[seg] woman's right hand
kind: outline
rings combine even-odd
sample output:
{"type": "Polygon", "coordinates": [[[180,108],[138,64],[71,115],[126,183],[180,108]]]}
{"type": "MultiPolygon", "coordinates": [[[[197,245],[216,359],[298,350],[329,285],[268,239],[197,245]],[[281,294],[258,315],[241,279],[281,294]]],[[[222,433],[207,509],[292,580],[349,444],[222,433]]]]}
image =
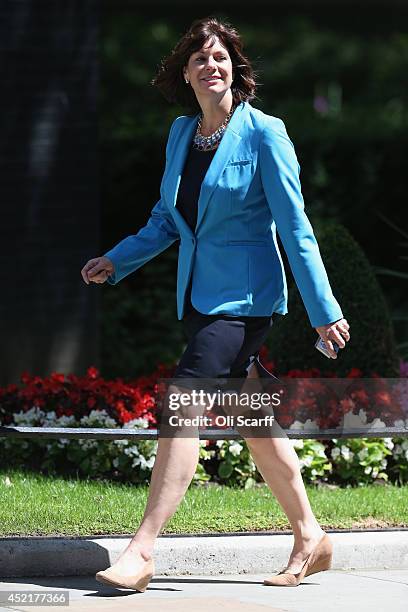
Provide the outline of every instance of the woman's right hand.
{"type": "Polygon", "coordinates": [[[90,281],[97,283],[102,283],[106,281],[108,276],[114,273],[114,267],[110,259],[104,256],[90,259],[81,270],[81,274],[86,284],[89,284],[90,281]]]}

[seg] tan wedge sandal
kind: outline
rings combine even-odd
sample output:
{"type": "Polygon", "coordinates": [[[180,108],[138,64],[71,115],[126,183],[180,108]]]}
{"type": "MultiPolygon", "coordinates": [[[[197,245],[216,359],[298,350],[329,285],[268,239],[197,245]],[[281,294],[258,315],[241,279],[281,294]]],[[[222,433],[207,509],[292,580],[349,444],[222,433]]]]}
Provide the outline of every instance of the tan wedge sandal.
{"type": "Polygon", "coordinates": [[[107,585],[112,586],[136,590],[144,593],[154,573],[154,563],[153,558],[145,562],[141,570],[137,575],[131,576],[122,576],[118,574],[110,567],[105,570],[97,572],[95,576],[96,580],[107,585]]]}
{"type": "Polygon", "coordinates": [[[305,560],[300,571],[295,574],[283,570],[276,575],[264,580],[264,585],[269,586],[298,586],[303,578],[307,576],[321,571],[325,571],[331,568],[333,547],[329,536],[325,533],[318,543],[305,560]]]}

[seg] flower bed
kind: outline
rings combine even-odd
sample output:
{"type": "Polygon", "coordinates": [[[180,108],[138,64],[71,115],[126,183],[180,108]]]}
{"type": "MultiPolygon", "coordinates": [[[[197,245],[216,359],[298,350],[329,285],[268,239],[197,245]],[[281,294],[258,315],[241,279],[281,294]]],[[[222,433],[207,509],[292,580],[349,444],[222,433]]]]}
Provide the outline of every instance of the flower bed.
{"type": "MultiPolygon", "coordinates": [[[[54,373],[47,379],[25,373],[21,377],[22,386],[12,384],[0,389],[0,421],[2,425],[25,426],[118,428],[155,428],[157,424],[157,408],[160,396],[158,378],[171,378],[175,367],[161,365],[151,374],[126,383],[121,379],[109,381],[103,379],[96,368],[90,367],[84,377],[54,373]]],[[[138,483],[149,482],[157,447],[157,440],[140,440],[136,443],[130,440],[25,439],[0,437],[0,459],[4,465],[23,466],[55,473],[63,473],[123,480],[138,483]]],[[[408,438],[372,438],[334,439],[323,442],[310,439],[292,440],[306,482],[315,483],[321,482],[354,485],[390,481],[402,483],[408,481],[408,438]]],[[[319,410],[308,404],[310,380],[323,378],[317,369],[309,370],[292,370],[279,376],[298,379],[302,390],[302,403],[279,415],[278,421],[284,428],[304,426],[307,419],[320,428],[335,427],[346,413],[364,422],[372,420],[380,404],[382,421],[385,425],[396,424],[396,408],[392,397],[379,385],[371,395],[358,387],[360,374],[357,368],[349,371],[347,378],[355,379],[356,386],[352,389],[358,396],[358,402],[346,402],[340,406],[332,398],[324,396],[324,384],[321,390],[320,404],[325,408],[319,410]],[[364,419],[361,413],[361,402],[365,403],[364,419]],[[315,413],[315,422],[309,420],[315,413]]],[[[194,479],[196,483],[211,481],[248,487],[262,481],[244,441],[236,440],[202,441],[200,443],[200,459],[194,479]]],[[[266,348],[262,347],[260,357],[264,366],[274,373],[274,364],[268,360],[266,348]]],[[[408,378],[408,365],[401,361],[401,380],[408,378]]],[[[335,373],[328,373],[324,378],[335,378],[335,373]]]]}

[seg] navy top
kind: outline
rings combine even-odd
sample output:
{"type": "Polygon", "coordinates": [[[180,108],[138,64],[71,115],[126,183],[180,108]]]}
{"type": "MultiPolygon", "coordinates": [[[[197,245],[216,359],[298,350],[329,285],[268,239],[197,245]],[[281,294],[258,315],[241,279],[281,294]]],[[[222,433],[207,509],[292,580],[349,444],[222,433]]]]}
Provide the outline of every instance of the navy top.
{"type": "MultiPolygon", "coordinates": [[[[204,151],[194,148],[192,144],[187,155],[178,191],[176,206],[191,229],[194,234],[197,221],[198,207],[198,203],[202,182],[215,153],[217,148],[212,150],[204,151]]],[[[192,278],[190,278],[189,286],[186,291],[185,302],[185,314],[189,313],[193,307],[191,303],[191,288],[192,278]]]]}
{"type": "Polygon", "coordinates": [[[194,234],[197,221],[198,203],[202,182],[205,176],[209,166],[217,149],[206,151],[195,149],[191,144],[184,167],[179,187],[176,206],[191,229],[194,234]]]}

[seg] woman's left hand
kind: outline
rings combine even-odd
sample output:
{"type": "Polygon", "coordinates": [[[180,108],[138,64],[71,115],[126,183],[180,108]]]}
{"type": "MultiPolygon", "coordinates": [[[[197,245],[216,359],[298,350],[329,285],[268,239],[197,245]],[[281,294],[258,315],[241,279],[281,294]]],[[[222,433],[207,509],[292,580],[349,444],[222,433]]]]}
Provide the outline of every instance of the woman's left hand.
{"type": "Polygon", "coordinates": [[[336,359],[337,355],[334,349],[332,342],[334,341],[338,344],[340,348],[344,348],[346,343],[350,340],[349,327],[350,327],[346,319],[343,318],[335,322],[315,328],[327,346],[332,358],[336,359]]]}

